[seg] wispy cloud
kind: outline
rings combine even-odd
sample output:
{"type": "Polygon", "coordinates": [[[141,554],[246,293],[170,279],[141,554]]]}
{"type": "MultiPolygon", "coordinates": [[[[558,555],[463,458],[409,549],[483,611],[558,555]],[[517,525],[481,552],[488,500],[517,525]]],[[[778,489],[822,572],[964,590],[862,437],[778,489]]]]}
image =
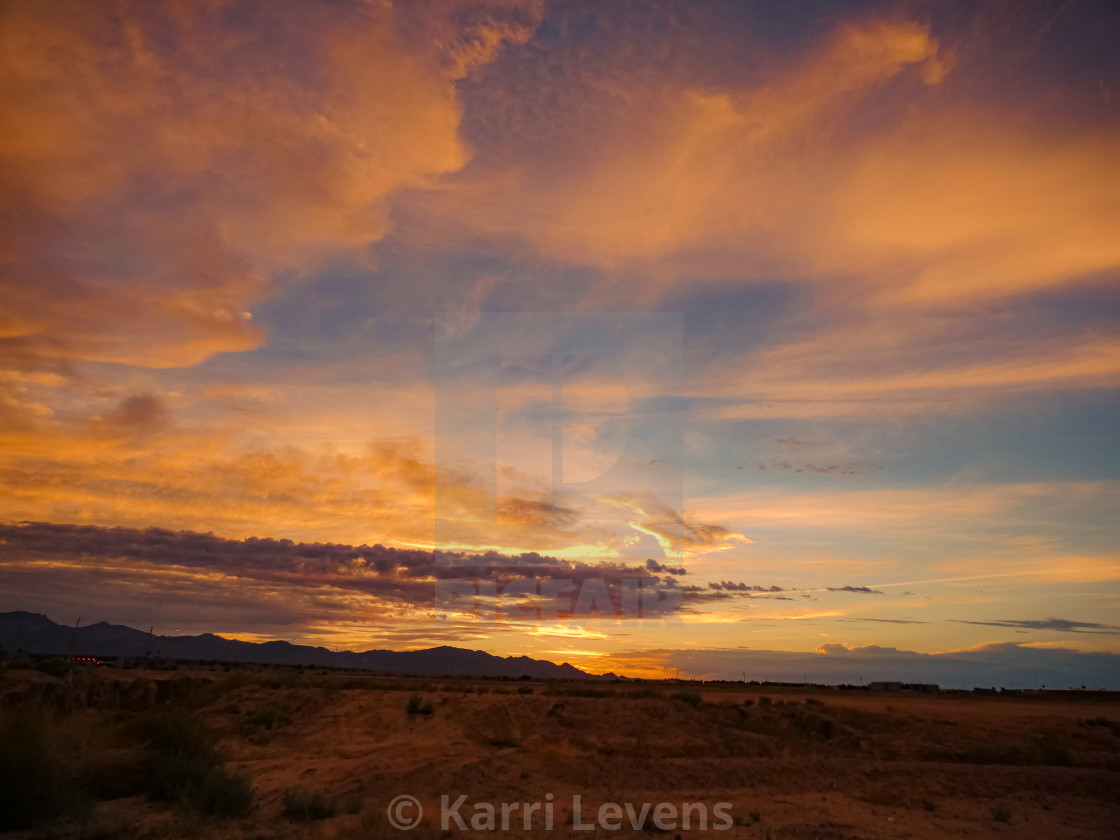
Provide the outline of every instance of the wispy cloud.
{"type": "Polygon", "coordinates": [[[1120,626],[1070,620],[1050,617],[1052,618],[1029,620],[995,620],[989,621],[963,620],[955,620],[960,623],[989,626],[1076,633],[1097,633],[1116,634],[1120,633],[1120,626]]]}

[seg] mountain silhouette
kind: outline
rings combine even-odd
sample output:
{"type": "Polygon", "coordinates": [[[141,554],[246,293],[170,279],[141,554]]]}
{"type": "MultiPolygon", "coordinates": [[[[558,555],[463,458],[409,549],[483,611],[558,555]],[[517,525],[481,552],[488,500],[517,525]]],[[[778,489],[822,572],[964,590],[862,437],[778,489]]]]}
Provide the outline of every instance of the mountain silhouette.
{"type": "Polygon", "coordinates": [[[413,651],[372,650],[362,651],[332,651],[323,647],[292,644],[286,641],[255,643],[226,638],[209,633],[192,636],[157,636],[131,627],[100,622],[80,627],[61,625],[42,614],[20,611],[0,613],[0,647],[10,654],[20,651],[35,654],[131,658],[135,657],[323,667],[354,668],[388,673],[433,676],[455,676],[551,679],[617,679],[616,674],[592,675],[567,663],[557,664],[524,656],[500,657],[481,651],[445,646],[413,651]]]}

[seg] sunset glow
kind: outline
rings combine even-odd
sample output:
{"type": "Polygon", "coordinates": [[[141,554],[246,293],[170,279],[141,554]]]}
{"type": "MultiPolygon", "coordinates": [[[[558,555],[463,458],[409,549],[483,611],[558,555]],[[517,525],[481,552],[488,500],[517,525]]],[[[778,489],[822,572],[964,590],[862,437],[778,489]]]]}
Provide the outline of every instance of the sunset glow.
{"type": "Polygon", "coordinates": [[[831,3],[366,2],[16,2],[0,8],[0,596],[0,608],[141,627],[358,650],[451,645],[640,676],[858,678],[853,661],[888,656],[925,664],[954,651],[1010,668],[1059,656],[1070,673],[1106,674],[1120,655],[1120,75],[1116,4],[831,3]],[[456,567],[488,580],[572,581],[588,604],[599,589],[616,608],[631,578],[681,601],[672,617],[509,617],[524,592],[486,603],[478,616],[447,616],[436,595],[456,567]]]}

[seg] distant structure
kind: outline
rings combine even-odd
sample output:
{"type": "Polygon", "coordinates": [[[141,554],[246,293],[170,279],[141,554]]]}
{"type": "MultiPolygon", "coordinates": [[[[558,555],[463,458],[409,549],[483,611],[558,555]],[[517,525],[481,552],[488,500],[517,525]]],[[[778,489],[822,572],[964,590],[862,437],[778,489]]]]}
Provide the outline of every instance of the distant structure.
{"type": "Polygon", "coordinates": [[[894,681],[874,681],[869,684],[869,689],[873,691],[894,692],[898,692],[905,691],[923,693],[930,693],[934,694],[939,693],[939,684],[911,683],[906,683],[894,681]]]}
{"type": "Polygon", "coordinates": [[[923,693],[930,693],[934,694],[939,693],[939,684],[909,683],[902,683],[902,690],[923,693]]]}
{"type": "Polygon", "coordinates": [[[886,681],[873,681],[869,683],[869,689],[875,691],[898,692],[902,690],[902,685],[900,682],[886,681]]]}

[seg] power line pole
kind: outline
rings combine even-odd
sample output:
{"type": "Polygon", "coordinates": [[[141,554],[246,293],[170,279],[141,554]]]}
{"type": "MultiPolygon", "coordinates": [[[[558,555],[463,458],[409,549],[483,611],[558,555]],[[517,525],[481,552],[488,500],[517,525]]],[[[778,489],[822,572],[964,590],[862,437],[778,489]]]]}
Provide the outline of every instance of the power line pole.
{"type": "Polygon", "coordinates": [[[69,649],[68,653],[72,657],[75,642],[76,634],[80,626],[82,620],[82,616],[79,616],[76,624],[72,631],[70,639],[69,649]]]}

